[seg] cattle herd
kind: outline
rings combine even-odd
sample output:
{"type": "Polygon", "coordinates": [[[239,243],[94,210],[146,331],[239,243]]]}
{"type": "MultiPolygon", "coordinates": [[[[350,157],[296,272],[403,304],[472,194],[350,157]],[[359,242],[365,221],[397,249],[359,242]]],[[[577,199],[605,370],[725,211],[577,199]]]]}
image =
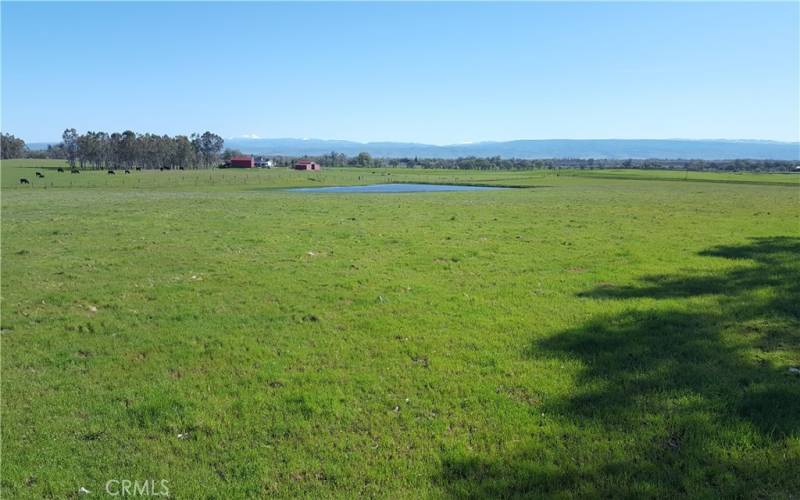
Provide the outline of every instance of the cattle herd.
{"type": "MultiPolygon", "coordinates": [[[[31,184],[30,180],[26,178],[20,178],[19,181],[20,184],[31,184]]],[[[42,179],[45,177],[43,173],[36,171],[35,174],[36,178],[42,179]]],[[[70,174],[79,174],[80,170],[76,168],[70,168],[70,174]]],[[[108,175],[116,175],[116,171],[114,169],[110,169],[106,171],[108,175]]],[[[169,167],[162,167],[158,169],[161,171],[168,171],[172,169],[169,167]]],[[[58,173],[65,173],[65,169],[60,167],[56,169],[58,173]]],[[[123,171],[126,175],[131,173],[131,169],[124,169],[123,171]]],[[[143,169],[140,167],[135,167],[135,171],[140,171],[143,169]]],[[[179,167],[179,170],[184,170],[184,167],[179,167]]]]}

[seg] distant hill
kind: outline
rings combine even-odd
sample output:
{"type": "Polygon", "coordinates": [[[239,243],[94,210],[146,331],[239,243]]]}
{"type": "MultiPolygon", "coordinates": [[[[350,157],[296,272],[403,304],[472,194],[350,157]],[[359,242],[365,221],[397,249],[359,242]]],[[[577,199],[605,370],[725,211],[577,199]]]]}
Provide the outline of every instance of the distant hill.
{"type": "Polygon", "coordinates": [[[695,159],[710,160],[753,159],[800,160],[800,142],[786,142],[746,140],[618,140],[614,139],[594,140],[520,140],[501,142],[486,142],[438,146],[418,143],[384,142],[363,143],[339,140],[303,139],[286,138],[282,139],[229,139],[225,141],[226,147],[239,149],[244,152],[254,154],[299,156],[328,154],[332,151],[352,156],[364,151],[376,157],[411,157],[450,158],[470,156],[536,159],[549,158],[645,159],[649,158],[670,159],[695,159]]]}
{"type": "MultiPolygon", "coordinates": [[[[473,156],[533,159],[556,158],[637,159],[696,159],[705,160],[762,159],[800,161],[800,142],[789,142],[746,140],[693,140],[671,139],[665,140],[613,139],[591,140],[520,140],[500,142],[485,142],[439,146],[419,143],[391,142],[374,142],[364,143],[341,140],[303,139],[290,138],[262,139],[233,138],[225,140],[225,147],[238,149],[248,154],[300,156],[305,155],[316,156],[335,152],[353,156],[365,151],[376,157],[406,157],[451,158],[473,156]]],[[[31,143],[27,146],[32,150],[46,149],[49,143],[31,143]]]]}
{"type": "Polygon", "coordinates": [[[55,146],[59,142],[36,142],[34,143],[26,143],[26,146],[29,150],[34,151],[47,150],[48,146],[55,146]]]}

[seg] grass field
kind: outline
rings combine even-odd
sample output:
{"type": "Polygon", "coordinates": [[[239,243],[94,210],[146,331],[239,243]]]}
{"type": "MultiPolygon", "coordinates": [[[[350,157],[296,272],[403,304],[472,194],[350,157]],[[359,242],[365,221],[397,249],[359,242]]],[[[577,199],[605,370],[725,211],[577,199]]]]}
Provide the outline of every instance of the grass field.
{"type": "Polygon", "coordinates": [[[788,370],[800,364],[800,176],[629,171],[502,172],[329,169],[316,174],[283,170],[58,174],[53,162],[6,161],[2,165],[2,497],[71,497],[83,486],[100,497],[109,479],[169,481],[170,495],[180,498],[307,497],[484,497],[488,496],[641,497],[797,497],[800,493],[800,376],[788,370]],[[284,187],[409,181],[527,186],[499,191],[397,194],[310,194],[285,192],[284,187]]]}

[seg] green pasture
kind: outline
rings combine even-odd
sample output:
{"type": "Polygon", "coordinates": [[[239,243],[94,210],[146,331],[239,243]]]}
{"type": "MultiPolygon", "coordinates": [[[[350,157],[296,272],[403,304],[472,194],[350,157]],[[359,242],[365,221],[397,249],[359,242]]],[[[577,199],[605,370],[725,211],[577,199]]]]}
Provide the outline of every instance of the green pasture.
{"type": "Polygon", "coordinates": [[[28,160],[1,164],[1,336],[2,498],[76,498],[81,487],[103,497],[107,480],[168,480],[170,495],[177,498],[330,497],[692,497],[795,498],[800,491],[800,373],[800,321],[800,176],[785,174],[729,174],[618,170],[489,172],[398,169],[329,169],[316,173],[281,170],[56,173],[59,162],[28,160]],[[376,194],[317,194],[288,192],[282,188],[381,182],[447,182],[524,187],[519,189],[440,193],[376,194]]]}

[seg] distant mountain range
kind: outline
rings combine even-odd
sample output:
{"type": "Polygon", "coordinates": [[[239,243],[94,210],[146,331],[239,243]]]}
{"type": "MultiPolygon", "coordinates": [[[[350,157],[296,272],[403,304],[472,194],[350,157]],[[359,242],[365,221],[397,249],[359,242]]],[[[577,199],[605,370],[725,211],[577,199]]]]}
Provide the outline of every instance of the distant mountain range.
{"type": "MultiPolygon", "coordinates": [[[[420,143],[392,142],[371,142],[365,143],[341,140],[283,138],[271,139],[231,138],[225,140],[225,147],[239,150],[244,153],[261,155],[314,156],[329,154],[333,151],[351,156],[364,152],[376,157],[419,157],[432,158],[483,157],[499,156],[505,158],[539,159],[552,158],[640,159],[695,159],[706,160],[761,159],[800,161],[800,142],[788,142],[753,140],[695,140],[673,139],[660,140],[638,139],[558,140],[522,140],[445,145],[440,146],[420,143]]],[[[33,150],[46,149],[49,143],[29,143],[28,147],[33,150]]]]}
{"type": "Polygon", "coordinates": [[[306,155],[313,156],[329,154],[333,151],[352,156],[364,151],[375,157],[410,157],[451,158],[472,156],[535,159],[556,158],[637,159],[692,159],[713,160],[746,159],[800,160],[800,142],[789,142],[746,140],[623,140],[613,139],[591,140],[519,140],[500,142],[484,142],[438,146],[428,144],[396,142],[372,142],[364,143],[340,140],[302,139],[287,138],[281,139],[261,139],[238,138],[225,140],[225,146],[251,154],[299,156],[306,155]]]}

